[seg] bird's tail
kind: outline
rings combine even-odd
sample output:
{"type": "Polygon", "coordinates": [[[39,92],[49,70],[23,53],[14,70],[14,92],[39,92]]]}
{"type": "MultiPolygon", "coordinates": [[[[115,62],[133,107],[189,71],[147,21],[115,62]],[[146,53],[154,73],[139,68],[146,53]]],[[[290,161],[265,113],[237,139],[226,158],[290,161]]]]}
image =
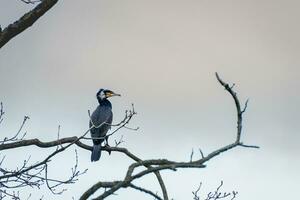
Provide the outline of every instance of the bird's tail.
{"type": "Polygon", "coordinates": [[[93,146],[93,150],[91,155],[91,159],[92,163],[94,161],[98,161],[100,159],[101,155],[101,144],[96,144],[98,145],[94,144],[93,146]]]}

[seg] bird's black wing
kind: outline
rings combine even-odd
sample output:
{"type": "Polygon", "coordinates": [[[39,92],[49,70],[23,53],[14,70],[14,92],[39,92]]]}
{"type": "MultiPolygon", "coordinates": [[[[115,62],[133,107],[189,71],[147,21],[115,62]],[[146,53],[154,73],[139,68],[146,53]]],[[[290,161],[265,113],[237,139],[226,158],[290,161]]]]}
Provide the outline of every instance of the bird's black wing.
{"type": "MultiPolygon", "coordinates": [[[[90,127],[92,127],[93,123],[96,127],[99,126],[101,127],[95,128],[93,128],[90,130],[91,134],[92,137],[104,137],[111,126],[109,125],[112,123],[113,115],[111,110],[112,109],[108,107],[98,106],[96,110],[93,112],[91,116],[90,127]]],[[[99,144],[103,142],[103,140],[102,138],[100,139],[93,139],[94,144],[99,144]]]]}

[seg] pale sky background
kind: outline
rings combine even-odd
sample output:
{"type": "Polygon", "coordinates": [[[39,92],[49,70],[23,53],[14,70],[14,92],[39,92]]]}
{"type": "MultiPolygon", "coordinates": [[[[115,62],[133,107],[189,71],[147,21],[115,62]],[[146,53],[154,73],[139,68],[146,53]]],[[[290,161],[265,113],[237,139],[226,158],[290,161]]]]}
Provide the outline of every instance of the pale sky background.
{"type": "MultiPolygon", "coordinates": [[[[192,149],[200,148],[207,153],[234,140],[236,129],[235,108],[231,98],[216,81],[214,72],[218,72],[225,81],[234,82],[241,101],[250,98],[249,107],[244,116],[243,142],[260,146],[260,149],[237,148],[210,161],[206,169],[184,169],[177,172],[167,171],[162,172],[170,197],[179,200],[192,199],[192,191],[196,189],[199,182],[203,182],[202,194],[212,190],[223,180],[225,184],[224,191],[238,190],[238,200],[269,199],[278,200],[295,198],[298,194],[300,174],[299,147],[300,133],[299,117],[300,57],[300,2],[296,0],[227,0],[187,1],[95,0],[83,1],[65,0],[59,2],[29,29],[12,40],[0,50],[0,99],[4,104],[6,113],[5,120],[0,128],[1,138],[12,135],[18,128],[25,114],[32,117],[24,129],[28,132],[27,138],[38,138],[44,141],[56,139],[58,125],[62,126],[61,137],[80,135],[88,128],[88,109],[92,110],[98,105],[95,96],[98,89],[104,87],[123,94],[121,98],[111,99],[116,123],[123,117],[124,110],[134,103],[138,114],[131,123],[132,127],[139,126],[140,130],[136,132],[124,130],[115,135],[116,139],[124,135],[123,146],[144,159],[167,158],[174,160],[188,160],[192,149]]],[[[90,152],[78,148],[80,168],[89,170],[76,184],[70,185],[62,196],[52,196],[48,190],[31,191],[35,196],[31,199],[37,199],[43,194],[46,199],[77,199],[87,189],[98,180],[104,181],[122,179],[131,160],[114,152],[111,156],[103,153],[100,162],[90,163],[90,152]]],[[[33,7],[16,0],[1,0],[0,13],[0,25],[4,27],[18,18],[33,7]]],[[[43,150],[34,147],[18,149],[11,153],[7,150],[6,164],[12,166],[20,164],[30,155],[33,162],[50,153],[51,149],[43,150]]],[[[74,162],[74,148],[54,159],[51,168],[52,176],[65,177],[74,162]]],[[[149,196],[129,189],[120,191],[118,195],[107,199],[154,199],[149,196]]],[[[156,180],[152,174],[138,183],[161,193],[156,180]]]]}

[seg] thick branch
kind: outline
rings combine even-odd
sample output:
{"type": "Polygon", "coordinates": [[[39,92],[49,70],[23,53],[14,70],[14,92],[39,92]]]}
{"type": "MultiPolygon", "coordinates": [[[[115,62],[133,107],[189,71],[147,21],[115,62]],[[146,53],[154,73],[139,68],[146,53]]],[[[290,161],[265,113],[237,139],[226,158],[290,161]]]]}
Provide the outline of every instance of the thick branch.
{"type": "Polygon", "coordinates": [[[31,26],[42,16],[55,5],[58,1],[59,0],[42,0],[34,9],[23,15],[20,19],[9,25],[1,31],[0,32],[0,48],[1,48],[14,37],[16,36],[31,26]]]}
{"type": "MultiPolygon", "coordinates": [[[[49,158],[62,151],[69,147],[70,145],[75,144],[80,147],[87,150],[92,151],[92,147],[81,142],[80,139],[84,139],[86,134],[86,132],[84,135],[78,138],[77,136],[64,138],[48,142],[41,142],[41,141],[37,139],[25,140],[21,140],[16,142],[12,142],[0,145],[0,150],[4,150],[17,148],[29,146],[36,146],[42,148],[47,148],[56,147],[60,146],[61,148],[57,150],[43,161],[38,163],[38,165],[34,165],[33,168],[34,167],[38,166],[42,164],[46,164],[49,159],[49,158]],[[70,144],[65,147],[62,147],[63,144],[70,144]]],[[[114,151],[123,153],[135,161],[138,162],[142,161],[142,160],[133,154],[129,152],[126,148],[112,147],[106,146],[101,149],[108,152],[110,152],[114,151]]],[[[168,199],[167,191],[162,178],[159,172],[160,171],[153,170],[153,172],[156,176],[160,185],[165,200],[169,200],[168,199]]],[[[24,170],[21,170],[21,171],[11,174],[3,176],[0,176],[0,180],[1,179],[13,176],[24,172],[24,170]]],[[[147,166],[145,163],[145,166],[149,169],[151,169],[151,166],[147,166]]],[[[26,171],[32,169],[32,167],[29,169],[27,167],[26,171]]],[[[100,187],[104,187],[101,183],[100,187]]],[[[124,122],[128,123],[126,120],[124,122]]],[[[129,117],[126,114],[127,118],[129,117]]],[[[134,112],[130,115],[134,114],[134,112]]],[[[89,190],[92,191],[94,190],[89,190]]]]}
{"type": "MultiPolygon", "coordinates": [[[[177,163],[179,162],[169,161],[164,159],[154,160],[150,160],[140,161],[129,166],[127,173],[123,181],[114,182],[113,186],[95,199],[103,199],[111,195],[116,191],[123,187],[128,187],[130,183],[134,180],[142,177],[143,176],[155,171],[159,172],[161,170],[167,169],[176,170],[176,168],[200,168],[205,167],[204,163],[208,161],[218,155],[222,153],[238,146],[257,148],[257,146],[248,145],[244,145],[241,143],[242,123],[242,116],[245,111],[247,107],[248,100],[247,100],[243,109],[241,109],[240,103],[238,98],[236,94],[233,90],[233,87],[231,87],[220,78],[216,72],[216,77],[219,82],[231,95],[235,103],[236,110],[237,114],[237,132],[235,142],[224,146],[212,152],[206,156],[203,156],[203,153],[201,159],[195,161],[185,162],[177,163]],[[143,166],[147,165],[152,167],[142,171],[135,175],[132,175],[135,168],[143,165],[143,166]]],[[[94,189],[94,192],[97,191],[97,186],[100,186],[98,189],[102,187],[99,184],[95,184],[92,188],[94,189]]],[[[129,157],[133,156],[126,150],[124,150],[123,153],[128,153],[129,157]]],[[[88,194],[92,195],[93,193],[88,194]]]]}
{"type": "Polygon", "coordinates": [[[56,140],[48,142],[42,142],[38,139],[23,140],[16,142],[4,144],[0,145],[0,150],[14,149],[17,148],[28,146],[36,146],[42,148],[46,148],[55,147],[59,145],[70,143],[74,143],[74,141],[76,145],[84,149],[92,151],[92,147],[87,145],[83,143],[78,140],[78,137],[74,136],[75,137],[69,137],[56,140]]]}
{"type": "MultiPolygon", "coordinates": [[[[103,199],[113,194],[121,188],[131,187],[137,189],[138,187],[132,186],[132,182],[150,173],[154,173],[156,176],[163,192],[163,199],[168,200],[167,191],[162,178],[159,172],[167,169],[176,171],[179,168],[204,168],[206,162],[222,153],[238,146],[254,148],[258,148],[257,146],[249,145],[245,145],[241,142],[242,126],[242,117],[244,112],[246,111],[248,100],[246,102],[244,108],[241,108],[239,100],[236,94],[233,90],[233,87],[230,87],[228,83],[224,82],[216,72],[216,77],[219,82],[232,97],[235,103],[237,115],[237,131],[235,141],[210,153],[205,157],[200,149],[201,155],[201,158],[195,161],[190,160],[189,162],[179,162],[162,159],[142,160],[130,152],[125,148],[107,146],[102,148],[102,150],[109,152],[113,151],[122,153],[135,161],[135,163],[131,164],[128,168],[126,175],[123,180],[110,182],[99,182],[94,185],[83,194],[80,199],[86,199],[92,195],[101,188],[107,189],[99,196],[95,199],[103,199]],[[134,175],[134,170],[139,167],[147,167],[135,174],[134,175]]],[[[23,140],[0,145],[0,150],[15,148],[24,146],[35,145],[42,148],[46,148],[58,146],[62,147],[58,150],[62,151],[70,146],[70,145],[75,144],[84,149],[91,151],[93,148],[79,141],[84,138],[87,132],[83,136],[79,137],[70,137],[48,142],[42,142],[37,139],[29,140],[23,140]],[[63,148],[62,144],[70,143],[63,148]]],[[[57,150],[42,162],[46,163],[48,159],[56,154],[57,150]]],[[[147,193],[154,196],[152,192],[146,189],[142,189],[147,193]]],[[[8,177],[6,176],[8,175],[0,177],[1,178],[8,177]]]]}

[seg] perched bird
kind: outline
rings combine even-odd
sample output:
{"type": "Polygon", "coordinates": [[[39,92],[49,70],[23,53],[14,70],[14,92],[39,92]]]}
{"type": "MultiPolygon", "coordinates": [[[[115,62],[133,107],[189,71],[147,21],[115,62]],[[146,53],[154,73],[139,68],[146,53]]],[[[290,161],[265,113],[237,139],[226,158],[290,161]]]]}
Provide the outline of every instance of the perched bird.
{"type": "Polygon", "coordinates": [[[111,102],[107,99],[107,98],[115,96],[120,96],[120,94],[117,94],[110,90],[105,89],[101,89],[97,92],[96,96],[99,103],[99,104],[95,111],[92,113],[89,125],[91,129],[90,132],[93,139],[93,149],[91,157],[91,161],[97,161],[100,159],[101,153],[101,145],[102,143],[105,139],[106,134],[111,127],[112,119],[113,119],[112,106],[111,102]],[[94,127],[92,129],[92,126],[96,126],[94,127]]]}

